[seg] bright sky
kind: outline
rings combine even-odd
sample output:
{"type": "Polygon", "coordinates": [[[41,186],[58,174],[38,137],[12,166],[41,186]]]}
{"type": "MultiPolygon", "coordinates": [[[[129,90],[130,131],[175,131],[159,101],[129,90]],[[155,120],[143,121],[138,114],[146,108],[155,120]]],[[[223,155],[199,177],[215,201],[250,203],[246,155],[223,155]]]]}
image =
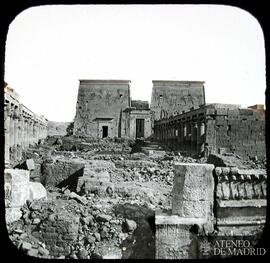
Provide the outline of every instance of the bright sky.
{"type": "Polygon", "coordinates": [[[78,79],[127,79],[132,81],[131,88],[132,99],[151,100],[152,80],[198,80],[205,81],[206,103],[231,103],[240,104],[244,107],[256,104],[264,104],[266,86],[264,37],[260,26],[256,19],[246,11],[234,7],[213,5],[102,5],[55,6],[31,7],[19,14],[11,24],[8,32],[6,48],[5,81],[19,93],[21,102],[37,114],[43,114],[47,119],[57,121],[71,121],[74,117],[79,83],[78,79]]]}

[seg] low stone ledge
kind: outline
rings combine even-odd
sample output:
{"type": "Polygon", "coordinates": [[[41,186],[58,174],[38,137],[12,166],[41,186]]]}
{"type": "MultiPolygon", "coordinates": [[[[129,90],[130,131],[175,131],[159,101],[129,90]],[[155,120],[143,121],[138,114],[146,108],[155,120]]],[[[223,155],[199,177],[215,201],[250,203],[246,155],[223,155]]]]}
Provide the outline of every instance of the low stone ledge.
{"type": "Polygon", "coordinates": [[[218,200],[217,203],[219,207],[225,207],[223,208],[230,207],[262,207],[266,207],[267,203],[266,199],[261,199],[255,200],[257,199],[254,199],[250,200],[218,200]]]}

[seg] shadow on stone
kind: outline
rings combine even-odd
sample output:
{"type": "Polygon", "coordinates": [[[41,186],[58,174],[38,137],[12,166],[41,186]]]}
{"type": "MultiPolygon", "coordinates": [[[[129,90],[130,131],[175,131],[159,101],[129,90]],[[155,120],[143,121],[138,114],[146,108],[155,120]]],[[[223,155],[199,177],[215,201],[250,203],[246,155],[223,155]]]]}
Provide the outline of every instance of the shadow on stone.
{"type": "Polygon", "coordinates": [[[115,214],[121,215],[125,218],[133,220],[138,224],[136,230],[125,239],[120,246],[122,248],[126,247],[122,254],[122,259],[151,259],[155,258],[155,241],[153,229],[154,229],[154,210],[151,209],[145,206],[141,206],[137,204],[124,203],[126,204],[116,205],[114,209],[115,214]]]}
{"type": "Polygon", "coordinates": [[[67,187],[70,191],[74,191],[75,193],[76,189],[78,180],[79,177],[83,176],[83,174],[84,168],[81,168],[81,169],[77,171],[61,182],[57,185],[55,186],[60,188],[65,187],[67,187]]]}

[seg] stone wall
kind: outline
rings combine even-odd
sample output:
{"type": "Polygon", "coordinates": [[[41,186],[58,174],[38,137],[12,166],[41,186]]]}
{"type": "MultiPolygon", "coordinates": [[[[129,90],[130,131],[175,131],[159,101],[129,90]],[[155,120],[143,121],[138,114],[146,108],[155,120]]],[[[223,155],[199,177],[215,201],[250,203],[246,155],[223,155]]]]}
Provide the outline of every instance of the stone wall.
{"type": "Polygon", "coordinates": [[[232,152],[239,155],[244,158],[253,157],[263,158],[266,154],[265,141],[265,117],[261,112],[251,109],[239,108],[239,105],[232,105],[212,104],[176,116],[168,119],[155,121],[154,130],[154,135],[157,140],[166,144],[173,149],[191,153],[204,154],[207,156],[211,153],[217,153],[232,152]]]}
{"type": "Polygon", "coordinates": [[[208,129],[213,131],[215,129],[214,133],[209,134],[209,139],[205,142],[216,152],[233,152],[243,157],[256,156],[259,158],[263,158],[266,154],[265,135],[265,116],[259,111],[252,109],[239,108],[235,109],[227,108],[213,108],[208,108],[208,113],[209,119],[207,123],[208,129]]]}
{"type": "Polygon", "coordinates": [[[154,119],[157,120],[162,119],[181,114],[194,108],[198,108],[200,106],[205,104],[204,82],[198,81],[153,81],[153,85],[151,101],[151,109],[154,113],[154,119]]]}
{"type": "Polygon", "coordinates": [[[13,90],[6,86],[4,96],[4,116],[5,138],[5,166],[7,167],[16,165],[18,162],[22,160],[22,151],[26,149],[31,145],[37,144],[39,140],[46,138],[47,134],[47,120],[43,117],[37,115],[31,111],[29,109],[19,102],[17,94],[13,92],[13,90]]]}
{"type": "Polygon", "coordinates": [[[108,126],[108,137],[121,137],[122,131],[122,111],[130,106],[130,81],[126,80],[80,80],[76,110],[76,114],[74,122],[74,135],[86,136],[98,138],[102,138],[102,126],[108,126]]]}

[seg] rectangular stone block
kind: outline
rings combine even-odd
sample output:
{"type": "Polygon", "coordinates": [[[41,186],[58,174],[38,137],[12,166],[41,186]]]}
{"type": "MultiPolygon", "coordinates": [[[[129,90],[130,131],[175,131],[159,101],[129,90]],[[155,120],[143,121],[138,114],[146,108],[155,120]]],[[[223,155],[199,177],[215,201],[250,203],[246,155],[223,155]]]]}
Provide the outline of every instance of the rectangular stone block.
{"type": "Polygon", "coordinates": [[[76,191],[79,192],[88,193],[95,192],[99,194],[104,194],[108,193],[106,192],[108,188],[112,189],[112,191],[114,191],[114,187],[113,183],[106,181],[102,181],[94,180],[91,178],[83,177],[79,177],[77,186],[76,191]]]}
{"type": "Polygon", "coordinates": [[[25,170],[13,169],[5,169],[5,176],[4,174],[5,182],[5,203],[6,207],[14,208],[15,207],[22,207],[25,203],[26,201],[29,197],[29,183],[30,179],[29,175],[29,171],[25,170]]]}
{"type": "Polygon", "coordinates": [[[206,222],[206,220],[201,218],[185,218],[169,214],[171,213],[161,213],[157,212],[155,216],[156,234],[155,232],[156,252],[156,259],[195,259],[199,257],[199,253],[197,248],[198,242],[196,234],[192,233],[191,228],[192,226],[197,225],[202,228],[206,222]]]}
{"type": "Polygon", "coordinates": [[[35,169],[35,164],[33,159],[28,159],[26,160],[26,164],[27,170],[29,170],[30,171],[35,169]]]}

